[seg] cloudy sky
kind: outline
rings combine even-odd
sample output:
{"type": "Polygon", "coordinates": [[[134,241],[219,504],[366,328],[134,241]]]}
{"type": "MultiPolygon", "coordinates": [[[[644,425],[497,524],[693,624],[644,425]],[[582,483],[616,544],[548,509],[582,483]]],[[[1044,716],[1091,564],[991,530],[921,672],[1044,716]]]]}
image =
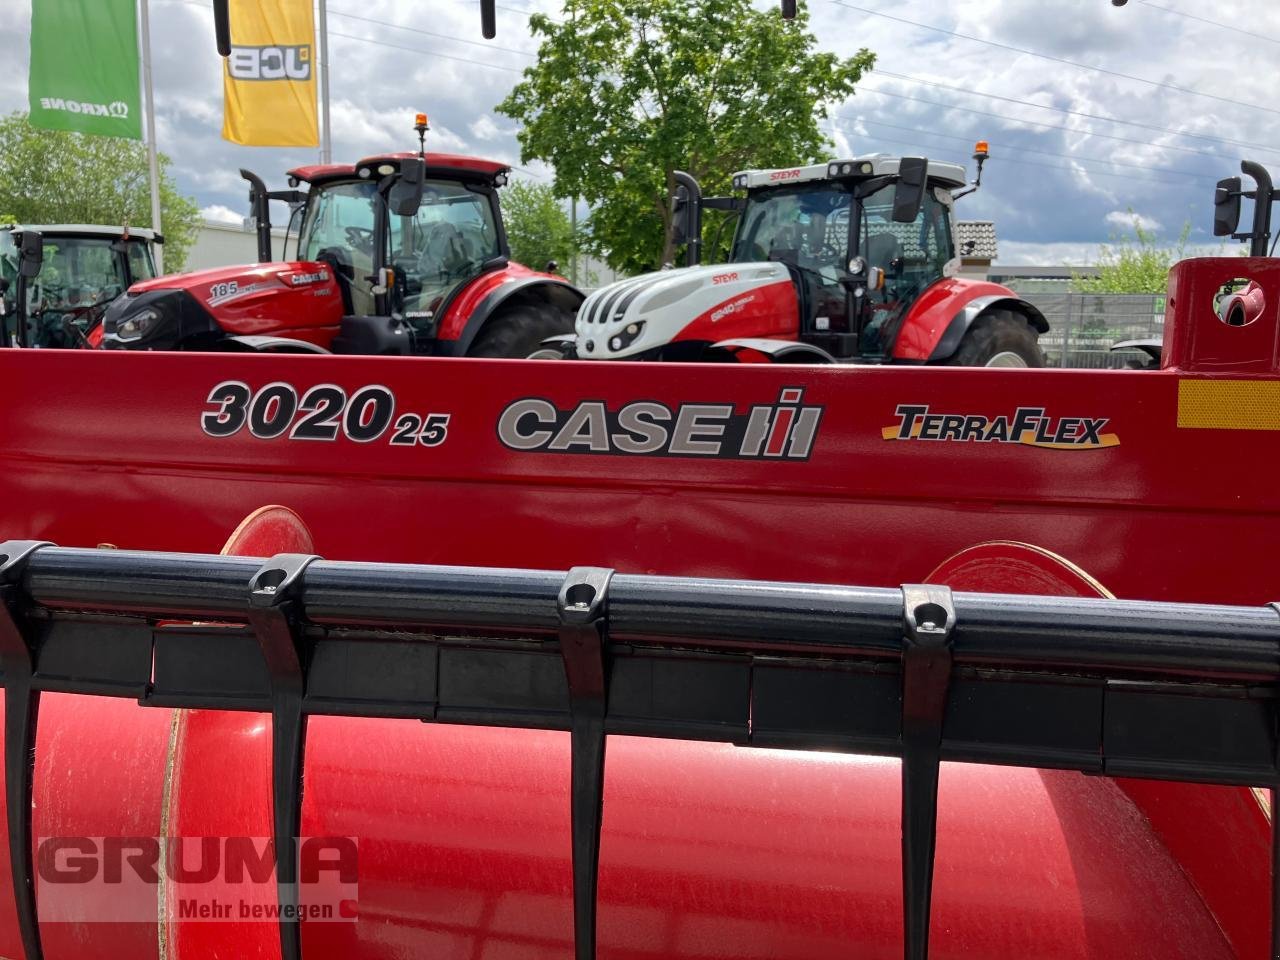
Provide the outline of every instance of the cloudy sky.
{"type": "MultiPolygon", "coordinates": [[[[848,102],[834,106],[829,131],[840,155],[885,152],[967,160],[975,138],[988,139],[992,150],[982,190],[961,202],[962,217],[996,221],[1002,264],[1087,263],[1101,243],[1129,226],[1131,208],[1144,225],[1171,241],[1190,220],[1192,244],[1211,245],[1211,191],[1217,178],[1235,173],[1245,156],[1275,166],[1280,181],[1280,102],[1274,97],[1280,60],[1280,4],[1272,0],[1133,0],[1118,10],[1106,0],[800,0],[808,4],[822,48],[848,54],[865,45],[878,55],[878,65],[848,102]]],[[[518,164],[514,124],[492,111],[535,55],[526,20],[529,10],[558,11],[558,0],[507,0],[499,6],[498,39],[482,40],[476,0],[329,0],[334,158],[343,159],[412,146],[412,113],[425,109],[432,117],[431,143],[436,149],[474,153],[518,164]]],[[[247,166],[281,186],[285,168],[316,160],[316,151],[241,147],[221,141],[221,85],[208,0],[150,0],[159,146],[174,159],[178,183],[211,217],[239,221],[248,206],[237,168],[247,166]]],[[[0,81],[0,112],[25,109],[30,0],[0,0],[0,35],[6,42],[0,81]]],[[[525,174],[550,182],[549,171],[534,163],[525,174]]]]}

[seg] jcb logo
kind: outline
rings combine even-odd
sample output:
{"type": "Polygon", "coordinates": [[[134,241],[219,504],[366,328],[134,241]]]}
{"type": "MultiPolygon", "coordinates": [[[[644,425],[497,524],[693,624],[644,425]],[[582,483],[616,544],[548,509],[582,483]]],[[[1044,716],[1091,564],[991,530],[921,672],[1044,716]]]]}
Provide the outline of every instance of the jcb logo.
{"type": "Polygon", "coordinates": [[[280,80],[307,81],[311,79],[312,62],[310,45],[273,45],[269,46],[233,46],[227,62],[230,75],[234,80],[253,81],[267,81],[280,80]]]}

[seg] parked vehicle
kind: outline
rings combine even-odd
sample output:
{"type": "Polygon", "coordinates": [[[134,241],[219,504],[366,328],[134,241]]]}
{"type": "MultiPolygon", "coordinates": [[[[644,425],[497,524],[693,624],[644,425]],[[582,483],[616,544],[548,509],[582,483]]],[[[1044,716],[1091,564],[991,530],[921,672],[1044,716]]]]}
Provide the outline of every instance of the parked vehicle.
{"type": "MultiPolygon", "coordinates": [[[[307,190],[268,191],[260,178],[245,170],[258,229],[258,263],[169,276],[136,285],[105,316],[101,346],[107,349],[524,357],[546,337],[568,331],[583,295],[561,277],[511,262],[497,195],[510,169],[497,161],[422,151],[371,156],[353,164],[311,165],[289,171],[291,185],[307,184],[307,190]],[[301,218],[294,261],[273,262],[269,202],[287,200],[301,218]]],[[[416,129],[424,138],[428,119],[419,114],[416,129]]]]}
{"type": "Polygon", "coordinates": [[[133,284],[156,276],[153,245],[164,241],[151,230],[104,225],[58,224],[54,225],[12,225],[0,227],[0,313],[6,318],[0,331],[0,345],[47,347],[80,347],[101,319],[109,304],[133,284]],[[34,272],[19,282],[24,251],[34,272]]]}
{"type": "MultiPolygon", "coordinates": [[[[796,362],[927,363],[972,366],[1043,366],[1037,336],[1049,327],[1040,310],[1002,285],[961,277],[953,227],[953,205],[966,183],[964,166],[917,158],[894,158],[879,154],[787,169],[741,171],[732,180],[746,199],[704,198],[694,178],[678,171],[679,193],[675,200],[680,242],[687,242],[689,266],[623,280],[593,292],[579,311],[574,335],[548,340],[534,357],[587,359],[734,360],[741,362],[796,362]],[[706,206],[740,213],[727,264],[701,267],[701,211],[706,206]]],[[[976,152],[979,184],[988,146],[979,142],[976,152]]]]}

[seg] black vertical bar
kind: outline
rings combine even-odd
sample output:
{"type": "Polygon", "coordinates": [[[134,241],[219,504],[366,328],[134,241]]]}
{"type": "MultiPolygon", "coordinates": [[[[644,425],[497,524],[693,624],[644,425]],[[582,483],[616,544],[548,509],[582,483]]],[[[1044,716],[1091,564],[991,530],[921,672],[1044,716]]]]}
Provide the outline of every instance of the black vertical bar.
{"type": "Polygon", "coordinates": [[[306,567],[318,557],[298,554],[278,554],[270,560],[250,579],[249,618],[270,675],[273,731],[272,754],[273,841],[277,875],[282,960],[301,960],[300,931],[298,923],[297,840],[300,832],[303,753],[306,722],[301,708],[304,691],[303,661],[298,648],[300,622],[298,598],[306,567]]]}
{"type": "Polygon", "coordinates": [[[1277,804],[1280,799],[1280,788],[1273,786],[1270,792],[1270,812],[1272,849],[1271,890],[1272,894],[1271,915],[1271,960],[1280,960],[1280,826],[1277,822],[1280,809],[1277,804]]]}
{"type": "Polygon", "coordinates": [[[604,768],[606,739],[604,724],[607,705],[607,670],[604,651],[607,638],[607,590],[614,571],[600,568],[576,567],[570,570],[558,595],[559,635],[570,700],[571,724],[571,817],[575,960],[594,960],[596,946],[597,884],[603,809],[604,768]]]}
{"type": "Polygon", "coordinates": [[[39,692],[32,689],[34,662],[31,648],[19,624],[19,608],[23,601],[21,581],[27,563],[34,552],[48,543],[36,541],[8,541],[0,544],[0,661],[4,674],[4,762],[8,843],[13,889],[21,939],[26,960],[41,960],[43,955],[36,907],[32,850],[33,832],[32,815],[35,739],[39,705],[39,692]]]}
{"type": "Polygon", "coordinates": [[[904,585],[902,589],[904,602],[902,813],[903,893],[904,908],[904,957],[908,960],[927,960],[936,833],[938,784],[943,723],[952,664],[950,637],[956,618],[949,588],[925,585],[904,585]]]}
{"type": "Polygon", "coordinates": [[[493,39],[496,34],[496,4],[495,0],[480,0],[482,27],[482,34],[485,39],[493,39]]]}

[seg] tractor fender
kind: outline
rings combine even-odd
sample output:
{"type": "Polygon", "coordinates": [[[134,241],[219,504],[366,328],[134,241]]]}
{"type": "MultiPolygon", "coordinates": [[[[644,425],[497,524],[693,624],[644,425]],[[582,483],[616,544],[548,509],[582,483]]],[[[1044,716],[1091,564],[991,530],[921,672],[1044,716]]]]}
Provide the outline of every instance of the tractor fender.
{"type": "Polygon", "coordinates": [[[792,364],[799,363],[832,364],[838,362],[831,354],[816,346],[800,342],[765,338],[740,338],[721,341],[712,344],[708,349],[708,353],[721,352],[729,358],[739,362],[761,362],[747,359],[739,355],[752,352],[763,355],[763,362],[792,364]]]}
{"type": "Polygon", "coordinates": [[[568,281],[545,274],[534,274],[498,283],[487,292],[468,313],[452,322],[447,317],[442,320],[436,350],[436,355],[462,357],[466,355],[472,343],[490,318],[499,314],[505,306],[518,301],[535,301],[558,307],[573,315],[586,297],[568,281]],[[451,327],[457,330],[456,335],[452,335],[451,327]]]}
{"type": "Polygon", "coordinates": [[[238,344],[238,347],[224,347],[224,349],[239,350],[261,353],[295,353],[328,354],[332,351],[310,342],[291,338],[262,335],[239,335],[222,338],[221,344],[238,344]]]}
{"type": "Polygon", "coordinates": [[[992,310],[1002,309],[1022,315],[1038,333],[1048,333],[1049,325],[1042,312],[1032,304],[1015,296],[995,294],[976,297],[965,304],[953,317],[928,358],[928,362],[935,362],[946,359],[956,353],[966,332],[979,317],[992,310]]]}

